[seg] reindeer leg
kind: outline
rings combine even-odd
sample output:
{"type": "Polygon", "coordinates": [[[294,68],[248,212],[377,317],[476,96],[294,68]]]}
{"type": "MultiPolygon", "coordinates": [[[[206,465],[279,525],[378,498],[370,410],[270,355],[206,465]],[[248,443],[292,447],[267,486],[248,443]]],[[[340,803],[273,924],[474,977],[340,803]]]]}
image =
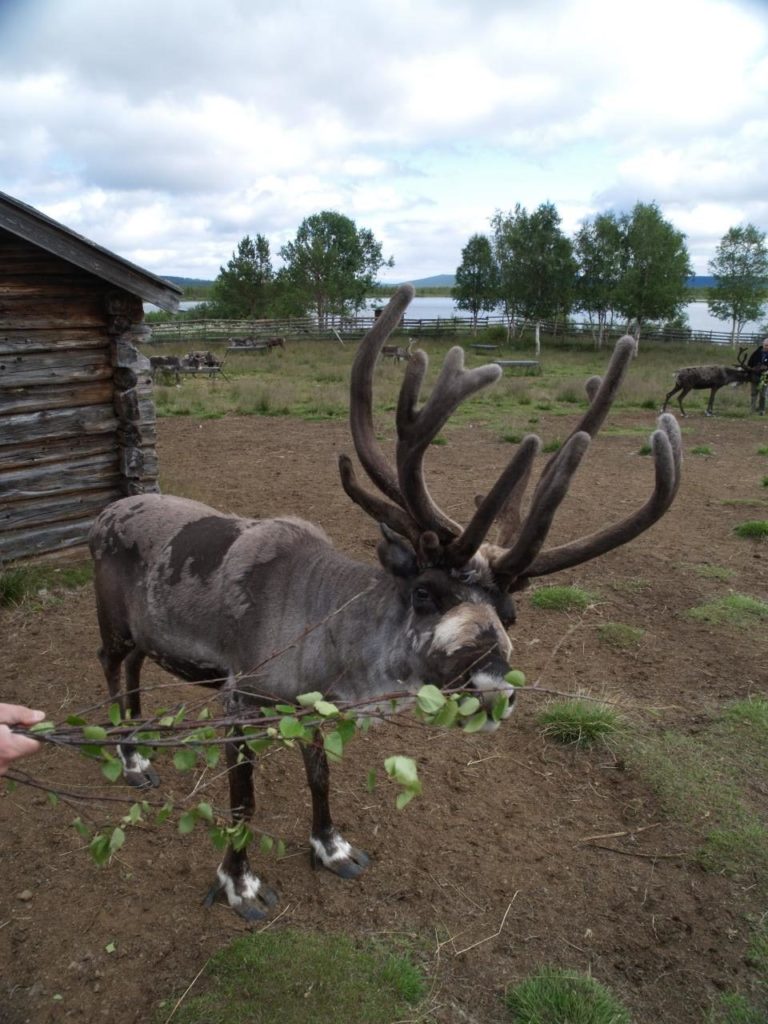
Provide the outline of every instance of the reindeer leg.
{"type": "Polygon", "coordinates": [[[709,416],[713,416],[713,405],[715,397],[718,387],[713,387],[710,391],[709,399],[705,415],[709,416]]]}
{"type": "Polygon", "coordinates": [[[685,417],[686,415],[683,406],[683,400],[687,395],[691,389],[689,388],[683,388],[680,393],[678,397],[678,402],[681,413],[681,416],[685,417]]]}
{"type": "MultiPolygon", "coordinates": [[[[220,894],[224,895],[229,905],[235,912],[248,921],[262,920],[277,902],[277,894],[251,872],[246,848],[237,849],[230,843],[217,870],[217,880],[209,891],[204,902],[209,908],[220,894]]],[[[228,772],[232,821],[236,823],[252,818],[255,807],[253,785],[253,765],[252,758],[240,730],[236,728],[235,735],[225,743],[228,772]]]]}
{"type": "Polygon", "coordinates": [[[369,863],[368,855],[352,846],[345,840],[334,826],[331,817],[329,803],[329,767],[323,744],[322,732],[317,731],[312,743],[300,745],[312,799],[313,818],[310,841],[312,867],[322,866],[345,879],[358,877],[369,863]]]}
{"type": "Polygon", "coordinates": [[[667,394],[664,399],[663,404],[660,411],[662,414],[666,412],[667,406],[672,397],[681,389],[677,386],[670,390],[667,394]]]}
{"type": "MultiPolygon", "coordinates": [[[[138,788],[158,787],[159,778],[150,761],[138,752],[134,744],[126,742],[120,745],[117,751],[123,763],[123,776],[129,784],[138,788]]],[[[121,701],[121,709],[124,716],[126,702],[132,720],[141,721],[140,673],[146,655],[134,647],[128,654],[125,660],[125,668],[126,686],[125,701],[121,701]]]]}

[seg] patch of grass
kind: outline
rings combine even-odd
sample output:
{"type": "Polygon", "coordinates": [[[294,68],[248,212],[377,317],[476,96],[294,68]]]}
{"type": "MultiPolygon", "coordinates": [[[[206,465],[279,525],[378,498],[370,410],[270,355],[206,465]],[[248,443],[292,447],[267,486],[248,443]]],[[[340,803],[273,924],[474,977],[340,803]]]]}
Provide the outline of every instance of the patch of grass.
{"type": "Polygon", "coordinates": [[[586,748],[593,746],[621,730],[623,725],[620,715],[611,707],[600,702],[574,698],[574,699],[555,701],[547,705],[537,716],[537,721],[546,737],[563,744],[573,744],[586,748]]]}
{"type": "MultiPolygon", "coordinates": [[[[371,941],[357,942],[343,935],[302,933],[286,930],[253,934],[233,941],[210,960],[200,984],[204,991],[187,998],[174,1014],[174,1024],[241,1024],[248,1020],[264,1024],[314,1024],[318,1021],[354,1022],[358,1024],[391,1024],[392,1020],[415,1019],[414,1005],[424,998],[426,988],[422,974],[408,956],[371,941]]],[[[167,1019],[167,1003],[155,1019],[159,1022],[167,1019]]]]}
{"type": "Polygon", "coordinates": [[[582,610],[588,607],[594,600],[594,596],[588,592],[573,586],[553,586],[541,586],[533,591],[530,598],[532,606],[542,609],[560,611],[582,610]]]}
{"type": "Polygon", "coordinates": [[[751,876],[762,889],[768,885],[768,831],[758,809],[752,806],[750,793],[756,778],[764,778],[768,767],[768,698],[754,697],[730,705],[700,732],[690,736],[671,730],[656,734],[624,733],[618,743],[624,748],[625,762],[654,788],[669,815],[697,831],[706,823],[701,845],[692,857],[706,870],[751,876]]]}
{"type": "Polygon", "coordinates": [[[644,592],[650,590],[653,585],[651,581],[640,577],[629,577],[612,581],[611,588],[619,592],[632,594],[644,592]]]}
{"type": "Polygon", "coordinates": [[[726,499],[721,501],[721,504],[725,507],[746,507],[761,508],[765,507],[768,503],[765,499],[759,498],[741,498],[739,499],[726,499]]]}
{"type": "Polygon", "coordinates": [[[711,579],[724,582],[728,582],[735,576],[735,572],[730,569],[708,563],[701,563],[692,567],[697,576],[707,579],[711,579]]]}
{"type": "Polygon", "coordinates": [[[760,539],[768,537],[768,521],[764,520],[753,520],[739,524],[733,529],[737,536],[745,538],[760,539]]]}
{"type": "Polygon", "coordinates": [[[502,433],[501,438],[502,441],[513,444],[519,444],[522,440],[524,436],[522,432],[514,431],[507,431],[502,433]]]}
{"type": "Polygon", "coordinates": [[[441,435],[438,435],[430,441],[430,445],[439,446],[444,446],[448,444],[446,437],[441,435]]]}
{"type": "Polygon", "coordinates": [[[691,450],[691,454],[709,456],[713,454],[712,448],[708,445],[696,445],[691,450]]]}
{"type": "Polygon", "coordinates": [[[638,454],[642,456],[649,456],[652,452],[652,446],[647,443],[642,445],[638,450],[638,454]]]}
{"type": "Polygon", "coordinates": [[[768,456],[768,446],[759,446],[757,449],[757,454],[759,455],[768,456]]]}
{"type": "Polygon", "coordinates": [[[766,487],[768,487],[768,476],[764,476],[761,482],[761,486],[766,487]]]}
{"type": "Polygon", "coordinates": [[[534,975],[509,988],[504,996],[513,1024],[632,1024],[629,1013],[609,990],[590,976],[574,971],[551,968],[543,968],[534,975]]]}
{"type": "Polygon", "coordinates": [[[637,647],[645,634],[645,630],[617,622],[608,622],[598,628],[598,636],[601,641],[613,647],[620,649],[627,649],[637,647]]]}
{"type": "Polygon", "coordinates": [[[720,597],[690,609],[687,613],[689,617],[715,625],[733,625],[746,629],[750,629],[768,619],[768,603],[747,595],[737,594],[720,597]]]}
{"type": "Polygon", "coordinates": [[[543,445],[541,449],[543,453],[552,453],[557,451],[561,448],[562,444],[561,440],[556,438],[550,441],[543,445]]]}
{"type": "Polygon", "coordinates": [[[0,570],[0,607],[14,607],[45,594],[77,589],[91,581],[93,575],[91,562],[56,566],[48,564],[22,565],[13,565],[0,570]]]}
{"type": "Polygon", "coordinates": [[[556,401],[568,404],[578,404],[584,401],[584,394],[583,390],[578,388],[573,384],[567,384],[558,391],[555,396],[556,401]]]}

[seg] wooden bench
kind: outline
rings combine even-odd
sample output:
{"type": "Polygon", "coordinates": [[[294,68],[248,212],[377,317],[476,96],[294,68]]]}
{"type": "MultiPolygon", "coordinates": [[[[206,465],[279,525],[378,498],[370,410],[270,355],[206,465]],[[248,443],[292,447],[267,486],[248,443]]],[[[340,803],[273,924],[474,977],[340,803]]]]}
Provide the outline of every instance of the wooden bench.
{"type": "Polygon", "coordinates": [[[489,351],[498,351],[499,345],[476,343],[472,343],[470,346],[473,350],[482,352],[489,351]]]}

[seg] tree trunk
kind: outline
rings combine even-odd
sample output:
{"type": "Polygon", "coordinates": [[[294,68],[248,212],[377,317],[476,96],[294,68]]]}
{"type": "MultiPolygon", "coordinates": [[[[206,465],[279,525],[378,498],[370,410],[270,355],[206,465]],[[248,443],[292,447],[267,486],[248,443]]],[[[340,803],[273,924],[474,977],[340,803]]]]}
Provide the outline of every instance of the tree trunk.
{"type": "Polygon", "coordinates": [[[537,357],[540,355],[540,321],[537,320],[535,326],[535,353],[537,357]]]}

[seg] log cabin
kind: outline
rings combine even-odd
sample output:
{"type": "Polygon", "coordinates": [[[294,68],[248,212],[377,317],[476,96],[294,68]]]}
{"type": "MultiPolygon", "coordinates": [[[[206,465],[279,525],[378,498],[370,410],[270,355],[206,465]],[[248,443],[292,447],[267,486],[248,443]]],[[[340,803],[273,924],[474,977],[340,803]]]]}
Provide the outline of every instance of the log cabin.
{"type": "Polygon", "coordinates": [[[111,501],[127,495],[158,490],[155,415],[148,361],[135,347],[151,333],[144,321],[144,301],[175,312],[182,293],[179,287],[138,267],[7,194],[0,192],[0,564],[82,546],[94,517],[111,501]]]}

